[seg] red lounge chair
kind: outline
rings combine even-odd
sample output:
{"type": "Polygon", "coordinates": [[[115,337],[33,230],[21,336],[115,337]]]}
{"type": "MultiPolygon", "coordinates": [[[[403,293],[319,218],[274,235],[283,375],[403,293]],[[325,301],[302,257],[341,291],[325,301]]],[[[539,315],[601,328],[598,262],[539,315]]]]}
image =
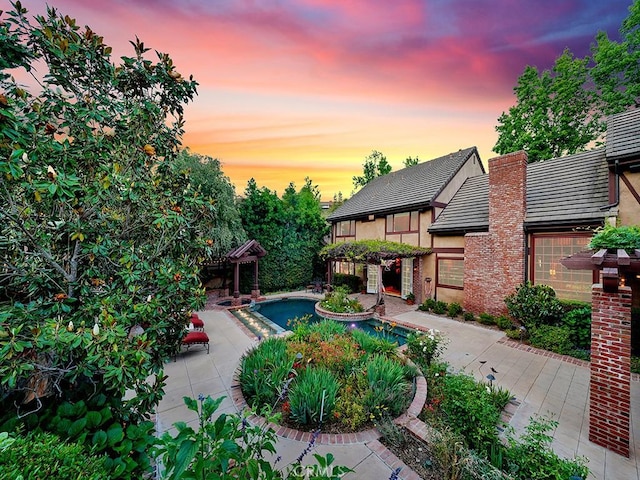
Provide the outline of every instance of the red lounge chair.
{"type": "Polygon", "coordinates": [[[194,330],[197,330],[202,331],[204,328],[204,324],[203,320],[201,320],[197,314],[192,314],[190,318],[190,322],[193,326],[194,330]]]}
{"type": "Polygon", "coordinates": [[[187,351],[191,345],[201,345],[205,346],[208,354],[209,354],[209,337],[205,332],[201,331],[195,332],[197,331],[191,331],[185,335],[182,341],[182,345],[187,347],[187,351]]]}

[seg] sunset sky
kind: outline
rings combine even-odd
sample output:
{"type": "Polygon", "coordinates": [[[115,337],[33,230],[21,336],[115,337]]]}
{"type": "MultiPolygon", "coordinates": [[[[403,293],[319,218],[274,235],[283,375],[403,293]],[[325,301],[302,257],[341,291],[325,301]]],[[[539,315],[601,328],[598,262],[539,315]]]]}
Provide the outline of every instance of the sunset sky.
{"type": "MultiPolygon", "coordinates": [[[[407,156],[428,160],[462,148],[476,145],[484,162],[494,156],[497,118],[514,103],[513,87],[527,64],[549,69],[566,46],[577,56],[585,56],[598,30],[605,30],[615,39],[632,0],[190,0],[48,0],[49,5],[91,27],[114,48],[114,57],[134,54],[128,42],[138,36],[149,48],[170,54],[183,77],[192,74],[199,85],[196,100],[187,107],[185,143],[192,151],[218,158],[240,195],[250,179],[281,194],[291,181],[299,188],[309,176],[327,201],[339,190],[347,198],[353,190],[352,176],[361,174],[364,160],[374,149],[384,153],[395,171],[407,156]]],[[[21,0],[30,14],[45,13],[43,0],[21,0]]],[[[0,9],[9,9],[9,0],[0,0],[0,9]]]]}

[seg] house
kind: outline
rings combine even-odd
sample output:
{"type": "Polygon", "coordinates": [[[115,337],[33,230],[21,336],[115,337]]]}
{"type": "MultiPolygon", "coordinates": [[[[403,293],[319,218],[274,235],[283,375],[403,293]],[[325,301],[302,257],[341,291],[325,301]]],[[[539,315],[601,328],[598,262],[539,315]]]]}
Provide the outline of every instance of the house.
{"type": "Polygon", "coordinates": [[[449,285],[446,277],[437,271],[434,293],[436,297],[454,298],[468,310],[476,312],[505,313],[504,297],[525,281],[551,285],[560,298],[590,301],[592,284],[599,282],[597,271],[569,270],[560,264],[560,259],[586,249],[595,229],[609,222],[613,224],[640,224],[640,169],[640,109],[610,117],[606,147],[559,158],[528,164],[525,152],[517,152],[489,160],[489,174],[467,179],[429,229],[437,249],[463,245],[455,268],[462,271],[463,287],[449,285]]]}
{"type": "Polygon", "coordinates": [[[382,278],[378,278],[378,269],[367,269],[366,265],[347,262],[332,262],[331,271],[361,276],[369,294],[377,292],[380,284],[384,285],[386,294],[404,296],[413,291],[417,301],[422,301],[425,295],[430,295],[431,282],[435,274],[436,266],[432,258],[434,253],[446,254],[434,247],[433,238],[428,229],[467,178],[485,174],[484,169],[476,147],[470,147],[374,179],[328,216],[332,226],[330,239],[333,243],[372,239],[388,240],[431,249],[432,253],[418,258],[398,258],[387,262],[382,270],[382,278]]]}

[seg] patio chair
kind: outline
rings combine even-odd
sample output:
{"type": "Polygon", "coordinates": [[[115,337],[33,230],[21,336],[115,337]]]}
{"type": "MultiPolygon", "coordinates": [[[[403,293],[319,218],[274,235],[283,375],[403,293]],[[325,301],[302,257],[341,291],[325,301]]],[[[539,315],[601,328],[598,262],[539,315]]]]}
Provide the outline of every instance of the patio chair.
{"type": "Polygon", "coordinates": [[[190,318],[190,325],[192,325],[194,331],[203,331],[204,329],[204,324],[203,320],[201,320],[197,314],[192,314],[190,318]]]}
{"type": "Polygon", "coordinates": [[[209,355],[209,338],[207,334],[203,331],[192,331],[188,332],[182,340],[182,346],[186,347],[187,351],[192,345],[203,345],[206,349],[209,355]]]}

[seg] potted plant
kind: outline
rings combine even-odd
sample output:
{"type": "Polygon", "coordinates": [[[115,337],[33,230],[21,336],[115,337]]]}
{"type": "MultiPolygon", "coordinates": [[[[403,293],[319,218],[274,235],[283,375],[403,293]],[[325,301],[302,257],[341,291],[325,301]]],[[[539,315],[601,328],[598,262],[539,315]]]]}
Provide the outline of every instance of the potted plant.
{"type": "Polygon", "coordinates": [[[407,304],[412,305],[415,303],[415,296],[412,291],[406,295],[406,302],[407,304]]]}

